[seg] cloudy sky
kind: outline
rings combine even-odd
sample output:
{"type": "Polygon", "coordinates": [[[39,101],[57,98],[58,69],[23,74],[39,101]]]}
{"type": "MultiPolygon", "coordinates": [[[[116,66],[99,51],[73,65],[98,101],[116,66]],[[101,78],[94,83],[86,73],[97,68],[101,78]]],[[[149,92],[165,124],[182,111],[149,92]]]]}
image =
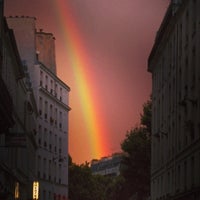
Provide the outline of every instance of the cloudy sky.
{"type": "MultiPolygon", "coordinates": [[[[11,16],[21,15],[30,16],[35,16],[37,19],[37,29],[42,28],[45,32],[49,32],[53,33],[56,39],[56,55],[58,76],[71,88],[70,97],[70,105],[72,109],[69,116],[69,150],[74,162],[81,163],[90,160],[99,156],[106,156],[114,152],[120,151],[120,144],[124,139],[127,131],[139,123],[140,115],[143,103],[148,100],[151,93],[151,76],[147,71],[147,59],[153,45],[156,33],[159,27],[170,0],[14,0],[5,0],[5,16],[11,16]],[[87,125],[87,115],[84,115],[84,110],[79,93],[78,87],[79,81],[75,80],[75,75],[66,53],[67,50],[66,37],[67,24],[63,18],[65,11],[70,13],[78,30],[79,39],[84,47],[85,54],[90,64],[81,63],[80,68],[87,72],[86,77],[91,80],[87,82],[87,88],[91,93],[90,98],[95,104],[93,108],[94,113],[98,111],[98,115],[101,119],[97,120],[103,128],[102,135],[105,141],[104,146],[105,151],[97,155],[93,155],[93,149],[90,142],[90,134],[87,125]]],[[[93,133],[94,135],[100,133],[93,133]]]]}

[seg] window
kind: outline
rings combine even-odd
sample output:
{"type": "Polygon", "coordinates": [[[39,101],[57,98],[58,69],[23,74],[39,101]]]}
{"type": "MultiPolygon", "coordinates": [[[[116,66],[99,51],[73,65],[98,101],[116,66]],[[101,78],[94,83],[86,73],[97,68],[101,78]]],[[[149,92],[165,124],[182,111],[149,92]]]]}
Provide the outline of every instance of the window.
{"type": "Polygon", "coordinates": [[[57,151],[57,135],[55,135],[55,142],[54,140],[55,147],[54,148],[56,154],[57,151]]]}
{"type": "Polygon", "coordinates": [[[55,84],[55,97],[57,97],[57,84],[55,84]]]}
{"type": "Polygon", "coordinates": [[[196,30],[196,18],[197,20],[196,16],[197,18],[196,13],[197,15],[196,6],[196,0],[193,0],[192,9],[192,28],[193,32],[192,33],[192,37],[194,37],[196,30]]]}
{"type": "Polygon", "coordinates": [[[176,170],[178,170],[177,175],[177,191],[179,191],[179,187],[181,182],[180,180],[181,176],[181,170],[180,165],[178,165],[178,169],[176,170]]]}
{"type": "Polygon", "coordinates": [[[195,186],[194,185],[194,176],[195,166],[194,168],[195,164],[194,156],[192,156],[191,159],[191,187],[195,186]]]}
{"type": "Polygon", "coordinates": [[[49,190],[49,195],[48,200],[51,200],[51,192],[49,190]]]}
{"type": "Polygon", "coordinates": [[[42,132],[42,128],[41,125],[38,125],[38,133],[40,136],[42,132]]]}
{"type": "Polygon", "coordinates": [[[43,178],[46,179],[47,165],[47,161],[45,157],[43,160],[43,170],[44,174],[43,172],[43,178]]]}
{"type": "Polygon", "coordinates": [[[60,112],[59,119],[60,124],[59,122],[59,128],[62,129],[62,112],[60,112]]]}
{"type": "Polygon", "coordinates": [[[187,161],[184,161],[184,187],[186,190],[187,186],[187,161]]]}
{"type": "Polygon", "coordinates": [[[59,128],[62,129],[62,123],[59,123],[59,128]]]}
{"type": "Polygon", "coordinates": [[[60,101],[62,101],[62,88],[60,88],[60,101]]]}
{"type": "Polygon", "coordinates": [[[50,91],[52,95],[53,93],[53,81],[52,79],[50,83],[51,85],[51,90],[50,91]]]}
{"type": "Polygon", "coordinates": [[[45,89],[48,90],[48,76],[46,74],[45,79],[45,89]]]}
{"type": "Polygon", "coordinates": [[[180,34],[179,39],[179,55],[181,58],[182,54],[182,22],[180,25],[180,29],[179,36],[180,34]]]}
{"type": "Polygon", "coordinates": [[[53,132],[49,131],[49,149],[51,152],[52,145],[51,147],[52,139],[52,133],[53,132]]]}
{"type": "Polygon", "coordinates": [[[43,102],[42,97],[39,97],[39,115],[42,115],[43,104],[42,106],[43,102]]]}
{"type": "Polygon", "coordinates": [[[56,107],[55,110],[55,117],[54,115],[55,120],[55,124],[57,127],[57,114],[58,112],[56,107]]]}
{"type": "Polygon", "coordinates": [[[50,124],[53,124],[54,120],[52,116],[53,116],[53,107],[51,103],[50,108],[50,124]]]}
{"type": "Polygon", "coordinates": [[[49,167],[48,171],[49,177],[49,181],[51,178],[51,166],[52,164],[50,159],[49,162],[49,166],[47,167],[49,167]]]}
{"type": "Polygon", "coordinates": [[[43,86],[43,73],[44,72],[40,71],[40,86],[43,86]]]}
{"type": "Polygon", "coordinates": [[[191,83],[191,89],[194,89],[195,88],[196,74],[196,48],[197,47],[193,46],[192,53],[192,58],[191,62],[192,60],[191,73],[191,81],[192,85],[191,83]]]}
{"type": "Polygon", "coordinates": [[[200,136],[200,121],[198,124],[198,128],[199,138],[200,136]]]}
{"type": "Polygon", "coordinates": [[[41,158],[42,157],[38,156],[37,161],[38,175],[39,179],[40,178],[40,174],[41,166],[41,158]]]}
{"type": "Polygon", "coordinates": [[[170,171],[168,171],[167,176],[167,193],[170,193],[170,171]]]}
{"type": "Polygon", "coordinates": [[[59,184],[61,184],[61,175],[62,177],[61,172],[61,164],[59,164],[59,184]]]}
{"type": "Polygon", "coordinates": [[[59,146],[61,149],[62,145],[62,140],[63,139],[59,138],[59,146]]]}
{"type": "Polygon", "coordinates": [[[48,129],[44,128],[44,133],[43,138],[44,146],[46,149],[47,145],[47,130],[48,129]]]}
{"type": "Polygon", "coordinates": [[[46,200],[46,192],[47,191],[43,190],[43,200],[46,200]]]}
{"type": "Polygon", "coordinates": [[[45,119],[47,119],[48,111],[48,103],[49,102],[45,101],[45,111],[44,115],[45,119]]]}

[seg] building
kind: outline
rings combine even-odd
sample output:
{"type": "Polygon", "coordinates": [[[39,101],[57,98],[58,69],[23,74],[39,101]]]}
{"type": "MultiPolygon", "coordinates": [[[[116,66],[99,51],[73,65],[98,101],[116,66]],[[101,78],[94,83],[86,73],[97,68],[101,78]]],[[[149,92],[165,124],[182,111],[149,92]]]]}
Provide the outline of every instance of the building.
{"type": "Polygon", "coordinates": [[[33,182],[36,177],[34,166],[37,146],[34,138],[35,128],[36,126],[37,110],[36,104],[32,89],[29,83],[28,73],[22,63],[18,52],[14,35],[12,30],[8,28],[5,18],[3,16],[3,1],[0,1],[0,7],[1,13],[0,18],[1,22],[0,23],[1,27],[0,32],[0,42],[1,46],[0,53],[1,57],[0,68],[0,87],[1,91],[0,108],[0,199],[15,199],[19,198],[23,200],[32,198],[32,186],[33,182]]]}
{"type": "Polygon", "coordinates": [[[14,124],[14,120],[12,116],[13,104],[12,99],[5,84],[5,82],[3,79],[3,72],[2,74],[3,66],[3,39],[5,36],[5,23],[3,13],[3,1],[0,1],[0,91],[1,89],[0,98],[0,133],[7,132],[9,128],[13,126],[14,124]]]}
{"type": "Polygon", "coordinates": [[[55,50],[55,39],[52,33],[46,33],[41,30],[37,32],[36,29],[36,19],[33,17],[8,17],[7,20],[10,28],[12,28],[15,34],[17,43],[21,57],[29,72],[32,86],[36,99],[37,105],[39,112],[39,116],[37,120],[37,127],[35,135],[35,138],[39,147],[37,151],[36,162],[37,179],[39,182],[39,199],[42,200],[63,200],[68,198],[68,114],[70,110],[68,99],[69,99],[69,93],[70,89],[63,81],[59,79],[56,73],[55,50]]]}
{"type": "Polygon", "coordinates": [[[200,30],[199,26],[200,18],[200,1],[196,0],[172,0],[170,3],[166,13],[157,34],[154,45],[150,54],[148,62],[148,71],[152,73],[152,110],[153,114],[152,125],[152,149],[151,172],[151,200],[164,199],[195,200],[200,199],[200,66],[200,30]]]}
{"type": "Polygon", "coordinates": [[[60,79],[41,63],[40,63],[36,69],[37,75],[39,78],[37,82],[39,87],[38,95],[38,104],[39,112],[40,116],[38,120],[38,129],[37,133],[36,138],[40,147],[38,151],[37,164],[37,171],[40,182],[41,189],[43,192],[41,195],[42,199],[52,199],[53,195],[57,199],[67,199],[68,181],[68,117],[68,112],[70,109],[68,105],[68,97],[69,87],[64,83],[60,79]]]}
{"type": "Polygon", "coordinates": [[[105,176],[116,176],[120,175],[120,171],[122,158],[122,154],[120,153],[116,153],[118,154],[113,154],[112,156],[104,157],[99,160],[92,160],[91,165],[91,169],[93,174],[95,175],[97,174],[105,176]]]}
{"type": "Polygon", "coordinates": [[[38,60],[46,66],[55,74],[56,74],[56,69],[55,52],[55,38],[52,33],[45,33],[41,28],[38,33],[37,31],[36,34],[36,45],[37,49],[36,52],[37,60],[38,60]]]}

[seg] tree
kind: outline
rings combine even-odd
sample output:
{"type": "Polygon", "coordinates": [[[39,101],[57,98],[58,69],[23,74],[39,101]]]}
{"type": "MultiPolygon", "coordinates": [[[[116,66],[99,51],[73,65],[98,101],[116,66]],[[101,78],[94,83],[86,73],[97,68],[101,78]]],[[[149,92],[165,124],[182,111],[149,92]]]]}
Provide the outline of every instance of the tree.
{"type": "Polygon", "coordinates": [[[118,190],[123,180],[119,178],[113,178],[100,175],[93,175],[89,166],[89,163],[85,162],[87,163],[79,165],[72,163],[69,167],[69,199],[76,200],[108,200],[112,199],[113,200],[117,199],[115,198],[118,190]]]}
{"type": "Polygon", "coordinates": [[[70,154],[68,154],[68,166],[71,166],[72,164],[72,156],[71,158],[70,154]]]}
{"type": "Polygon", "coordinates": [[[150,96],[150,100],[149,100],[145,103],[143,105],[143,114],[140,115],[141,119],[140,121],[142,126],[145,128],[146,132],[150,134],[151,136],[151,128],[152,112],[152,99],[150,96]]]}
{"type": "Polygon", "coordinates": [[[91,172],[89,167],[87,163],[85,164],[77,165],[73,163],[69,167],[69,199],[76,200],[83,200],[81,199],[87,200],[91,200],[91,194],[92,190],[91,189],[93,184],[92,181],[91,176],[91,172]]]}
{"type": "Polygon", "coordinates": [[[123,160],[122,171],[122,175],[124,176],[126,184],[127,190],[128,188],[130,192],[129,195],[131,196],[134,194],[138,194],[136,195],[142,199],[149,195],[150,177],[150,140],[148,136],[144,130],[144,128],[138,127],[135,128],[127,133],[126,138],[122,144],[121,145],[122,150],[127,153],[123,160]]]}
{"type": "Polygon", "coordinates": [[[122,191],[126,199],[130,198],[134,196],[139,199],[144,199],[149,196],[150,192],[150,160],[151,144],[150,137],[151,131],[151,99],[143,105],[143,113],[141,116],[141,125],[132,129],[127,132],[125,140],[121,144],[122,150],[126,153],[123,159],[122,168],[121,172],[124,178],[125,178],[125,182],[124,187],[122,191]]]}

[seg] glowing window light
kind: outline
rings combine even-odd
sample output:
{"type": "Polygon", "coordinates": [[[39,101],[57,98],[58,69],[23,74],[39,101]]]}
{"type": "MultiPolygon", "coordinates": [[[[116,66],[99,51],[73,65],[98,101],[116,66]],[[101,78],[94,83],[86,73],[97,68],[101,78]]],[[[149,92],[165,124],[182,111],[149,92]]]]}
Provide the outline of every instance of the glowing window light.
{"type": "Polygon", "coordinates": [[[15,185],[15,199],[18,199],[19,197],[19,182],[16,182],[15,185]]]}
{"type": "Polygon", "coordinates": [[[33,199],[36,200],[39,198],[39,182],[38,181],[34,181],[33,184],[33,199]]]}

